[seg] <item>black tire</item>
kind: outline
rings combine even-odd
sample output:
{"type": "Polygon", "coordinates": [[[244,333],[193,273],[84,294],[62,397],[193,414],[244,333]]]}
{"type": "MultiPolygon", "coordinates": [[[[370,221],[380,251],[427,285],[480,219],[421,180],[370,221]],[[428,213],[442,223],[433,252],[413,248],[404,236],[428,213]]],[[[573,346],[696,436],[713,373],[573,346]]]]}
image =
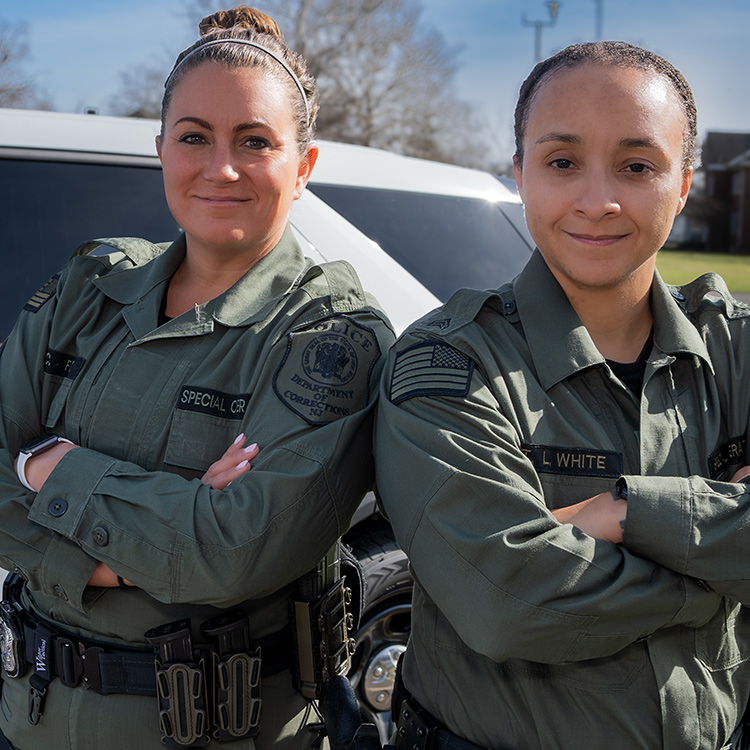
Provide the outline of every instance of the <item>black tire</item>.
{"type": "Polygon", "coordinates": [[[375,724],[384,743],[388,740],[393,729],[390,706],[396,663],[406,646],[411,626],[411,599],[413,584],[406,555],[398,546],[389,524],[383,519],[361,523],[351,531],[345,540],[361,564],[365,580],[365,598],[362,618],[355,636],[356,645],[349,677],[355,691],[364,719],[375,724]]]}

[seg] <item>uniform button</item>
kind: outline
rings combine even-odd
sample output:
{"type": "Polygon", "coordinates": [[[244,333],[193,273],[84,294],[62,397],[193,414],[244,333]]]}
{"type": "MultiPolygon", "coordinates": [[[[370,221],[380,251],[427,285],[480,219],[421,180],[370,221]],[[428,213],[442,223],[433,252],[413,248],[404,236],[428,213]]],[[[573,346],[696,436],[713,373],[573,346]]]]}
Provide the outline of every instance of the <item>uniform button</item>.
{"type": "Polygon", "coordinates": [[[516,310],[516,304],[515,300],[511,300],[504,303],[503,310],[505,315],[509,315],[513,314],[516,310]]]}
{"type": "Polygon", "coordinates": [[[51,516],[55,517],[59,517],[65,514],[68,508],[68,503],[63,499],[59,498],[53,500],[48,507],[48,511],[51,516]]]}
{"type": "Polygon", "coordinates": [[[68,597],[63,587],[59,585],[55,585],[53,590],[55,595],[62,600],[67,601],[68,597]]]}
{"type": "Polygon", "coordinates": [[[99,526],[94,529],[93,534],[93,539],[96,545],[101,546],[105,546],[109,543],[109,538],[108,531],[104,528],[99,526]]]}
{"type": "Polygon", "coordinates": [[[680,291],[676,290],[670,290],[670,292],[674,299],[678,301],[685,301],[685,297],[680,291]]]}

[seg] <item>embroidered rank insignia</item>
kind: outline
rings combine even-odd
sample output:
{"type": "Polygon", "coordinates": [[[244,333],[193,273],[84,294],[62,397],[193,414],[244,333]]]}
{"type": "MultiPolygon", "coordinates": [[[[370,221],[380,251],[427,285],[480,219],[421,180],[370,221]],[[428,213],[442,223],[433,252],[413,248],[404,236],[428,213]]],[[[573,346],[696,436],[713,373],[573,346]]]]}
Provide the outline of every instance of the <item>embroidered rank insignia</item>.
{"type": "Polygon", "coordinates": [[[370,372],[380,356],[380,348],[373,330],[355,322],[347,316],[339,316],[322,321],[307,328],[289,334],[286,353],[273,379],[274,391],[284,404],[310,424],[323,425],[357,412],[370,402],[370,372]]]}
{"type": "Polygon", "coordinates": [[[446,344],[434,341],[429,341],[412,346],[397,355],[394,363],[390,386],[390,399],[396,405],[414,396],[433,396],[442,395],[463,397],[468,394],[474,363],[468,356],[446,344]]]}
{"type": "Polygon", "coordinates": [[[59,279],[59,274],[55,274],[28,300],[22,309],[35,313],[55,294],[59,279]]]}
{"type": "Polygon", "coordinates": [[[608,478],[619,478],[624,472],[622,454],[614,451],[585,448],[566,448],[529,444],[522,444],[522,450],[532,463],[537,473],[543,473],[608,478]]]}

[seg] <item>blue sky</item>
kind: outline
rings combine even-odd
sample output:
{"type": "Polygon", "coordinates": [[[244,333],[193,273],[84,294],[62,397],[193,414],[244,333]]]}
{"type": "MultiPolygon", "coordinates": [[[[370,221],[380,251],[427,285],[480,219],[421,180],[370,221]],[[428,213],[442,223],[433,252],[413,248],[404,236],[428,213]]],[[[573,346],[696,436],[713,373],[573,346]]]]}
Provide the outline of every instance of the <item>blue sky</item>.
{"type": "MultiPolygon", "coordinates": [[[[119,88],[119,74],[133,65],[173,57],[193,40],[196,31],[188,25],[180,0],[0,0],[0,20],[27,23],[31,56],[23,66],[48,93],[56,110],[78,112],[91,105],[106,115],[112,94],[119,88]]],[[[750,2],[746,0],[603,0],[603,37],[609,39],[620,39],[644,46],[666,57],[682,71],[694,90],[698,106],[700,130],[750,130],[750,2]]],[[[518,87],[534,64],[534,29],[522,26],[522,13],[531,21],[548,19],[547,7],[542,0],[423,0],[423,21],[437,28],[451,45],[458,47],[459,71],[455,82],[457,94],[475,105],[492,132],[499,155],[512,153],[512,116],[518,87]]],[[[595,0],[562,0],[555,27],[543,29],[542,52],[544,57],[571,43],[595,38],[595,0]]]]}

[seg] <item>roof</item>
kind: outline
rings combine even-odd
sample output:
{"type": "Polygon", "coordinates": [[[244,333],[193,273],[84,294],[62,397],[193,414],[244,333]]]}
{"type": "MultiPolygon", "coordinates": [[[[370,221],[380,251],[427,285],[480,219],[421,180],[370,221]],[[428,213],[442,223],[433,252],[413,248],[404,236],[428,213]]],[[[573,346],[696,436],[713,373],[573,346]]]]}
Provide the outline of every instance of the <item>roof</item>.
{"type": "Polygon", "coordinates": [[[727,166],[731,169],[750,167],[750,148],[748,150],[731,160],[727,166]]]}
{"type": "Polygon", "coordinates": [[[750,149],[750,133],[734,132],[723,132],[713,131],[708,132],[702,146],[702,161],[705,168],[722,169],[726,168],[729,162],[750,149]]]}

